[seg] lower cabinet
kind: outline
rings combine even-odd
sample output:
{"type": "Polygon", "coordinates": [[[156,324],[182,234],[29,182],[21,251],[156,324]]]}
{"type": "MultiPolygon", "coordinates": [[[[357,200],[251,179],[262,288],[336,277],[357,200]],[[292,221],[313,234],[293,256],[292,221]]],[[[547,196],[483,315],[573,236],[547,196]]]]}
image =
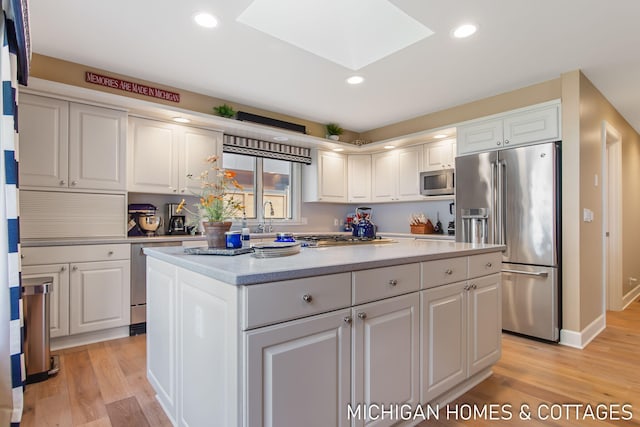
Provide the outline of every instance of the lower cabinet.
{"type": "Polygon", "coordinates": [[[30,278],[53,277],[52,289],[49,294],[50,304],[50,337],[53,338],[69,335],[69,264],[52,264],[48,265],[23,266],[22,270],[22,278],[30,278]]]}
{"type": "Polygon", "coordinates": [[[482,370],[492,365],[499,360],[501,353],[501,296],[500,287],[501,275],[499,273],[483,277],[437,287],[422,291],[422,345],[423,377],[420,401],[426,404],[482,370]]]}

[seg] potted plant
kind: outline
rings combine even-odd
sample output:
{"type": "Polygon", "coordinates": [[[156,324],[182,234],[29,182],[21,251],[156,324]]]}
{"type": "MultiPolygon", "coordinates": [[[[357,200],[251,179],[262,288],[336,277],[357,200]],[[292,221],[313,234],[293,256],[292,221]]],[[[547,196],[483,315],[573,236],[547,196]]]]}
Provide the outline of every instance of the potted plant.
{"type": "Polygon", "coordinates": [[[343,133],[343,129],[337,124],[333,123],[330,123],[326,125],[326,129],[327,133],[329,139],[335,140],[339,140],[339,136],[343,133]]]}
{"type": "Polygon", "coordinates": [[[183,209],[203,221],[209,248],[226,248],[225,233],[230,229],[232,222],[227,220],[237,216],[245,208],[235,196],[243,189],[238,182],[234,171],[223,169],[217,166],[218,156],[212,155],[205,160],[210,164],[210,168],[202,172],[197,179],[190,174],[186,176],[190,179],[196,179],[200,180],[201,192],[197,194],[199,201],[193,205],[195,213],[185,207],[185,200],[183,199],[177,209],[177,213],[183,209]]]}
{"type": "Polygon", "coordinates": [[[213,107],[214,112],[221,117],[230,118],[234,117],[236,113],[234,109],[226,103],[216,107],[213,107]]]}

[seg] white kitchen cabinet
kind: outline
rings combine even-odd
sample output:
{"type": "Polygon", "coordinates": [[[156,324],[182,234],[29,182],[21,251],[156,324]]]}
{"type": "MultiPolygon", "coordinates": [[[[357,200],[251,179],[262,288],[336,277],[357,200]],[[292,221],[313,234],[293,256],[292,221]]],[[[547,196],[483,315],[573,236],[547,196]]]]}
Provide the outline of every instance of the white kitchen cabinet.
{"type": "Polygon", "coordinates": [[[458,154],[460,155],[476,152],[490,151],[525,144],[555,141],[561,139],[560,120],[560,104],[558,100],[549,102],[488,117],[483,119],[475,120],[459,125],[457,129],[458,154]]]}
{"type": "Polygon", "coordinates": [[[421,398],[422,403],[429,402],[481,371],[489,367],[499,360],[501,353],[501,312],[500,273],[437,287],[422,291],[422,368],[423,376],[421,398]]]}
{"type": "Polygon", "coordinates": [[[52,338],[69,335],[69,273],[68,264],[51,264],[47,265],[24,266],[22,269],[22,275],[23,279],[29,278],[52,277],[53,279],[52,287],[49,294],[50,312],[50,337],[52,338]]]}
{"type": "Polygon", "coordinates": [[[126,184],[125,176],[126,128],[126,112],[23,93],[20,98],[20,119],[19,123],[20,143],[20,176],[21,186],[27,188],[37,187],[42,188],[124,191],[126,184]]]}
{"type": "Polygon", "coordinates": [[[312,150],[312,161],[311,165],[303,166],[303,196],[305,202],[322,202],[343,203],[347,203],[347,156],[339,153],[320,150],[312,150]]]}
{"type": "MultiPolygon", "coordinates": [[[[419,297],[417,292],[363,305],[353,308],[353,390],[353,404],[382,405],[390,408],[393,404],[414,406],[420,403],[419,399],[420,367],[419,359],[420,351],[419,317],[420,309],[419,297]]],[[[373,419],[362,418],[354,419],[353,426],[388,426],[394,424],[396,420],[373,414],[373,419]]]]}
{"type": "Polygon", "coordinates": [[[70,264],[70,309],[69,313],[70,323],[70,334],[76,334],[130,325],[130,291],[129,287],[130,275],[130,264],[129,260],[108,261],[76,263],[70,264]]]}
{"type": "Polygon", "coordinates": [[[350,309],[335,312],[246,332],[247,352],[247,391],[248,395],[247,426],[253,427],[270,426],[298,426],[302,419],[305,426],[348,426],[347,407],[350,400],[351,380],[351,340],[350,309]]]}
{"type": "MultiPolygon", "coordinates": [[[[130,248],[128,244],[110,244],[108,245],[90,245],[35,247],[21,248],[24,277],[34,277],[51,276],[54,280],[54,288],[50,299],[51,337],[61,340],[62,346],[70,346],[115,337],[95,335],[91,337],[86,332],[100,332],[128,326],[130,318],[130,248]],[[85,342],[75,342],[73,336],[84,335],[85,342]]],[[[54,339],[52,345],[56,344],[54,339]]]]}
{"type": "Polygon", "coordinates": [[[444,169],[455,168],[456,144],[455,140],[451,139],[449,140],[445,140],[424,144],[423,149],[423,161],[421,171],[435,171],[444,169]]]}
{"type": "Polygon", "coordinates": [[[147,119],[131,117],[129,121],[128,156],[128,190],[134,192],[169,194],[188,194],[200,192],[200,182],[198,178],[201,172],[209,169],[206,159],[211,155],[220,155],[221,145],[221,132],[193,128],[147,119]],[[189,173],[196,179],[191,181],[187,177],[189,173]]]}
{"type": "Polygon", "coordinates": [[[371,155],[365,154],[360,155],[348,155],[348,201],[351,203],[365,203],[371,201],[372,173],[372,162],[371,155]]]}
{"type": "Polygon", "coordinates": [[[406,148],[382,153],[377,153],[372,155],[372,200],[376,202],[421,200],[419,184],[419,173],[422,167],[422,146],[414,146],[406,148]]]}

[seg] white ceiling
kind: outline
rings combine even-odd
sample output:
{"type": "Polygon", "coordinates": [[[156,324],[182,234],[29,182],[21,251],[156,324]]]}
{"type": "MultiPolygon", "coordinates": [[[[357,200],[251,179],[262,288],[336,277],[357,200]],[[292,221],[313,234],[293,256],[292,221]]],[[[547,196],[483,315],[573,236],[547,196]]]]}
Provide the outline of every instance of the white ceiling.
{"type": "MultiPolygon", "coordinates": [[[[91,0],[29,0],[33,48],[35,52],[155,82],[323,123],[334,122],[354,131],[364,131],[558,77],[564,72],[581,69],[638,132],[640,127],[640,1],[636,0],[389,0],[395,5],[433,31],[433,35],[357,70],[367,80],[358,87],[344,83],[353,71],[235,21],[252,0],[113,0],[106,2],[91,0]],[[469,39],[455,40],[449,35],[453,27],[466,22],[475,22],[480,30],[469,39]],[[219,25],[214,30],[195,26],[192,18],[198,11],[207,11],[218,17],[219,25]]],[[[377,32],[392,34],[393,30],[378,22],[377,32]]],[[[333,27],[327,22],[326,31],[333,27]]]]}

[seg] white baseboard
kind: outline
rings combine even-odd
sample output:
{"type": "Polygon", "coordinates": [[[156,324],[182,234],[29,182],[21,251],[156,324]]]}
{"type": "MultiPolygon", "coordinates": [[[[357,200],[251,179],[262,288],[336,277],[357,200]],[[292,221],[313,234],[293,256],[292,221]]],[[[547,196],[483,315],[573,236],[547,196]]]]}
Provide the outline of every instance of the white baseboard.
{"type": "Polygon", "coordinates": [[[563,329],[560,332],[560,344],[580,349],[584,348],[601,332],[606,328],[606,319],[604,314],[602,314],[598,317],[585,328],[579,332],[563,329]]]}
{"type": "Polygon", "coordinates": [[[104,341],[125,337],[129,336],[129,326],[124,326],[105,330],[61,337],[51,338],[50,343],[50,347],[52,351],[57,350],[104,341]]]}
{"type": "Polygon", "coordinates": [[[622,302],[622,306],[623,306],[622,310],[626,309],[633,301],[635,301],[638,296],[640,296],[640,284],[633,289],[624,296],[622,302]]]}

